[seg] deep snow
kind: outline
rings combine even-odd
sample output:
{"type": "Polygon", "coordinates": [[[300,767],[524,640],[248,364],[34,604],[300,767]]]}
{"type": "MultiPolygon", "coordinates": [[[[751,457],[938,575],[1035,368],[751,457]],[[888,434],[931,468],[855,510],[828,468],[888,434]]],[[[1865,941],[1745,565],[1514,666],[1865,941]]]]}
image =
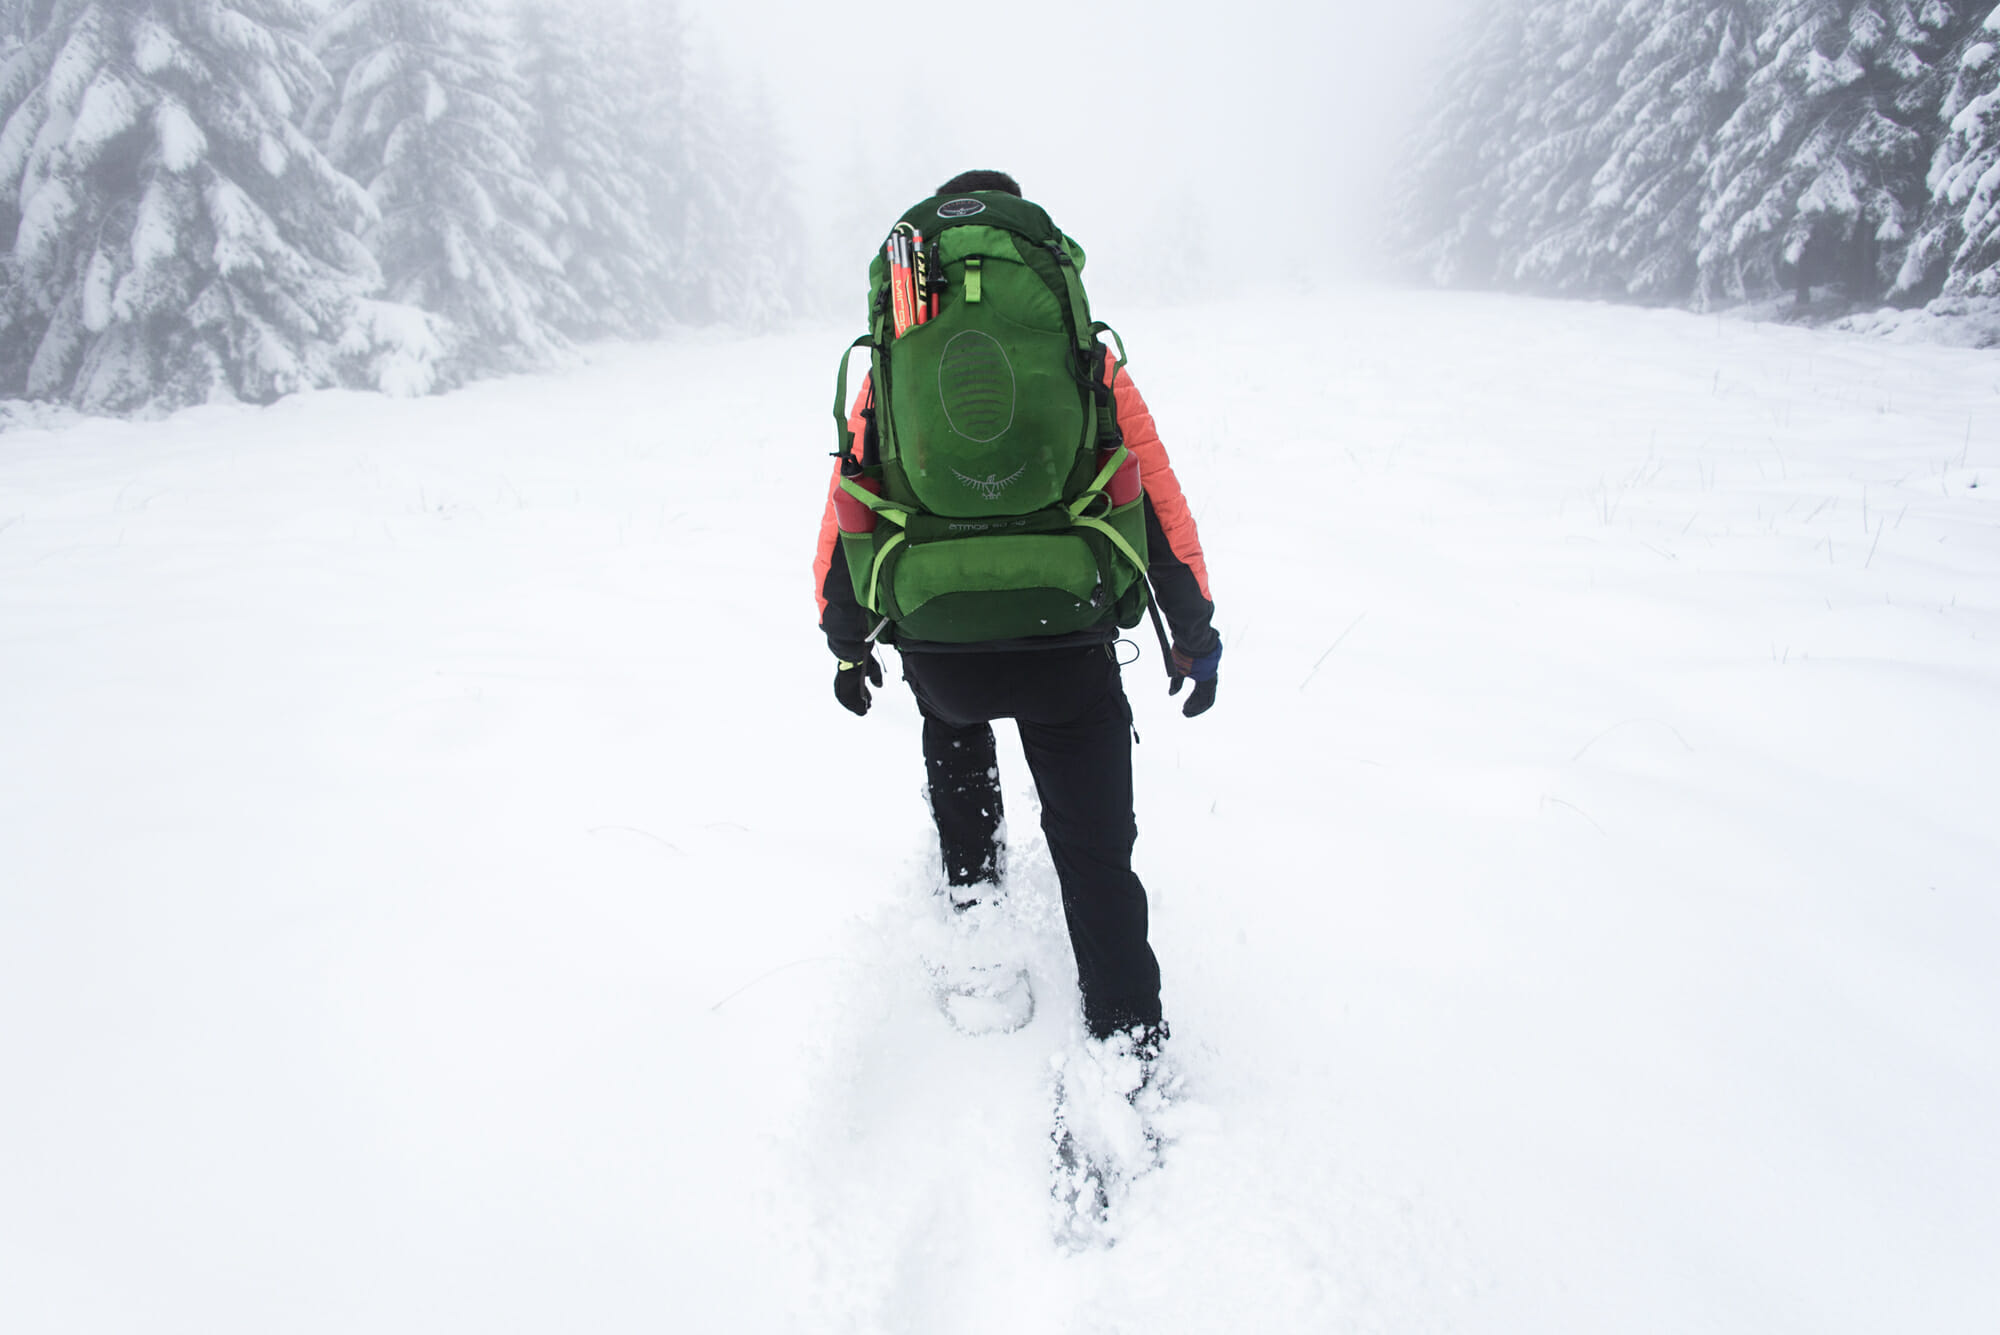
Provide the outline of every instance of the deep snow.
{"type": "Polygon", "coordinates": [[[2000,768],[2000,358],[1666,312],[1457,295],[1362,292],[1123,317],[1120,326],[1203,527],[1227,647],[1216,711],[1180,719],[1147,644],[1126,679],[1138,709],[1140,854],[1190,1099],[1167,1167],[1133,1187],[1110,1250],[1066,1257],[1050,1241],[1046,1164],[1050,1059],[1075,1044],[1074,990],[1025,773],[1003,730],[1015,897],[996,937],[1035,973],[1040,1012],[1017,1034],[966,1039],[939,1018],[922,962],[953,941],[933,902],[915,712],[895,676],[866,721],[838,710],[806,573],[825,480],[832,364],[849,331],[602,350],[586,368],[411,403],[346,394],[8,433],[0,443],[0,1319],[7,1332],[614,1331],[1988,1331],[2000,1326],[2000,975],[2000,768]]]}

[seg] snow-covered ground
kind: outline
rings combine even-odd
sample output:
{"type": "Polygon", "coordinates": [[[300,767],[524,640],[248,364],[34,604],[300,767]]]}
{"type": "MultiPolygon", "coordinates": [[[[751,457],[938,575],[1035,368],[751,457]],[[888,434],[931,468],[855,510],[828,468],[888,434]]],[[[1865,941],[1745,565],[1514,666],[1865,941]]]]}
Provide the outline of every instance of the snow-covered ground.
{"type": "Polygon", "coordinates": [[[587,368],[413,403],[337,394],[132,423],[10,430],[0,450],[0,1330],[52,1332],[1062,1331],[1981,1332],[2000,1326],[2000,356],[1670,313],[1454,295],[1363,294],[1124,317],[1120,325],[1202,523],[1228,648],[1215,712],[1179,718],[1148,644],[1126,678],[1139,712],[1140,853],[1190,1102],[1168,1164],[1132,1189],[1110,1249],[1066,1256],[1051,1243],[1047,1178],[1050,1059],[1077,1042],[1073,986],[1019,751],[1003,749],[1015,856],[1008,938],[1035,974],[1041,1010],[1019,1033],[970,1039],[940,1020],[920,961],[950,943],[933,902],[914,707],[894,679],[866,721],[836,707],[806,571],[824,489],[832,361],[850,331],[606,350],[587,368]]]}

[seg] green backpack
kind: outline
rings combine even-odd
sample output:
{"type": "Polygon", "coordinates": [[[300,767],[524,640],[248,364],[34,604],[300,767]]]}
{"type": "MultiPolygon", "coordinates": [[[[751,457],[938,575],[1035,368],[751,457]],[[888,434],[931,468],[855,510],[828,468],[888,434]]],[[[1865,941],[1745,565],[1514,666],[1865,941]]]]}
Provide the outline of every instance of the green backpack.
{"type": "Polygon", "coordinates": [[[1065,634],[1108,622],[1136,626],[1146,607],[1144,495],[1112,504],[1112,481],[1128,458],[1116,423],[1105,325],[1092,322],[1079,275],[1085,256],[1040,207],[1003,192],[976,191],[930,198],[907,212],[870,268],[870,332],[844,352],[835,393],[843,487],[841,545],[859,603],[882,619],[877,628],[936,643],[970,643],[1065,634]],[[873,403],[860,459],[845,411],[849,356],[860,347],[869,348],[873,403]],[[916,297],[889,256],[899,235],[923,285],[916,297]]]}

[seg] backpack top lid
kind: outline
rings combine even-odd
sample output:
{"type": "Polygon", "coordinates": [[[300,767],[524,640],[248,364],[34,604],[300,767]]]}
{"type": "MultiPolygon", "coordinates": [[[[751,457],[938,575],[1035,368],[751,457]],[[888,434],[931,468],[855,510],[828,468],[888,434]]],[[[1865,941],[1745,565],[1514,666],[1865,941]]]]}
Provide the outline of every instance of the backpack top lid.
{"type": "MultiPolygon", "coordinates": [[[[970,224],[998,227],[1016,234],[1034,246],[1060,245],[1069,255],[1079,275],[1086,264],[1086,253],[1083,247],[1060,230],[1040,205],[1003,191],[971,191],[933,196],[911,207],[898,219],[929,240],[951,226],[970,224]]],[[[870,268],[870,294],[888,281],[888,262],[882,246],[876,246],[870,268]]]]}
{"type": "Polygon", "coordinates": [[[910,208],[901,219],[928,237],[952,225],[976,222],[984,225],[1001,227],[1017,233],[1038,244],[1061,241],[1063,235],[1040,205],[1003,191],[972,191],[931,197],[910,208]]]}

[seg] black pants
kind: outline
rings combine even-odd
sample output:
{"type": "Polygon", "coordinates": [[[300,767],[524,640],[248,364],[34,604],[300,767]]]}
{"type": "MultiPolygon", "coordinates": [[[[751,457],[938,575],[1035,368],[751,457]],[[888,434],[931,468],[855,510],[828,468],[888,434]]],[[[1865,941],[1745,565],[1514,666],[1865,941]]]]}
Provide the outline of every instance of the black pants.
{"type": "Polygon", "coordinates": [[[924,717],[923,745],[932,807],[949,882],[957,887],[998,880],[996,835],[1002,811],[992,719],[1014,718],[1042,805],[1042,824],[1057,872],[1089,1030],[1098,1038],[1135,1024],[1157,1024],[1161,1019],[1159,966],[1147,942],[1148,916],[1144,889],[1130,866],[1136,831],[1133,803],[1131,718],[1114,657],[1108,645],[1050,650],[904,654],[902,667],[924,717]]]}

